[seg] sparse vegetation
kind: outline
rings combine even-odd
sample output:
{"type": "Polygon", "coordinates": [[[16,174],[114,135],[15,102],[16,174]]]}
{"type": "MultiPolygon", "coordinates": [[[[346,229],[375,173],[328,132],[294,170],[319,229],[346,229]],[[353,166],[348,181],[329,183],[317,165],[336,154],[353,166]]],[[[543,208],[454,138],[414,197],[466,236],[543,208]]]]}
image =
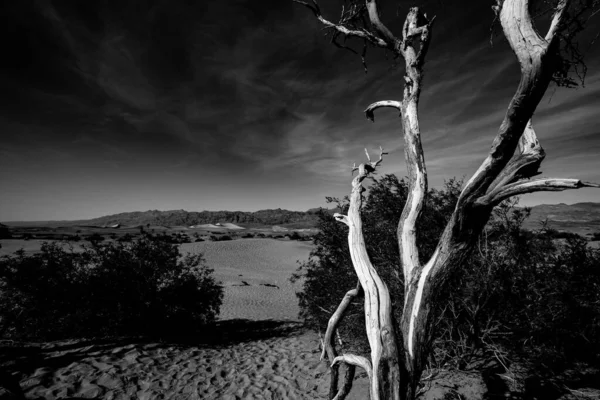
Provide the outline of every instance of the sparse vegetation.
{"type": "Polygon", "coordinates": [[[94,233],[88,236],[87,236],[86,240],[88,240],[91,244],[98,243],[104,241],[105,238],[101,235],[98,233],[94,233]]]}
{"type": "Polygon", "coordinates": [[[122,236],[117,239],[120,242],[130,242],[134,240],[134,238],[132,234],[126,233],[126,234],[122,236]]]}
{"type": "Polygon", "coordinates": [[[217,235],[211,235],[210,238],[211,241],[224,241],[233,240],[233,238],[231,236],[227,235],[215,236],[217,235]]]}
{"type": "Polygon", "coordinates": [[[12,238],[12,235],[8,227],[4,225],[0,224],[0,239],[8,239],[12,238]]]}
{"type": "Polygon", "coordinates": [[[178,247],[164,240],[164,236],[145,235],[131,242],[95,242],[81,251],[65,250],[58,243],[44,243],[40,253],[26,255],[22,250],[0,259],[0,322],[7,338],[46,340],[71,337],[132,334],[161,335],[185,332],[191,333],[215,319],[222,301],[223,289],[212,277],[212,270],[204,264],[202,254],[188,255],[180,260],[178,247]]]}

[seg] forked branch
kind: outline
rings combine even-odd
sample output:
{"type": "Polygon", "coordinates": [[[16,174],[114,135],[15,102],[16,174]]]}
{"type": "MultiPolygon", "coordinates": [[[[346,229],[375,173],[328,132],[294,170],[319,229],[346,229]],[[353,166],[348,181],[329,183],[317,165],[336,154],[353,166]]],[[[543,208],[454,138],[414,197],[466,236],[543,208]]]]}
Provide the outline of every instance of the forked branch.
{"type": "Polygon", "coordinates": [[[529,0],[506,0],[498,6],[501,25],[510,45],[518,59],[521,69],[521,79],[517,90],[512,99],[489,154],[480,167],[466,185],[461,195],[460,203],[475,203],[478,198],[487,194],[499,183],[499,176],[507,165],[513,155],[527,124],[544,94],[551,80],[556,67],[557,49],[553,44],[564,25],[563,21],[568,10],[570,0],[564,0],[560,1],[546,37],[541,37],[535,28],[529,10],[529,0]]]}
{"type": "Polygon", "coordinates": [[[489,187],[482,201],[493,198],[503,187],[520,179],[528,179],[540,174],[539,168],[545,157],[545,152],[539,142],[530,120],[526,126],[519,142],[519,150],[496,179],[489,187]]]}
{"type": "Polygon", "coordinates": [[[545,157],[545,153],[538,140],[530,120],[521,137],[519,144],[519,153],[513,157],[509,163],[492,184],[488,190],[487,194],[479,199],[477,203],[489,206],[494,206],[507,199],[514,196],[541,191],[561,191],[571,189],[577,189],[585,187],[598,187],[598,185],[590,182],[584,182],[578,179],[546,178],[534,180],[529,179],[540,174],[539,168],[542,162],[545,157]]]}

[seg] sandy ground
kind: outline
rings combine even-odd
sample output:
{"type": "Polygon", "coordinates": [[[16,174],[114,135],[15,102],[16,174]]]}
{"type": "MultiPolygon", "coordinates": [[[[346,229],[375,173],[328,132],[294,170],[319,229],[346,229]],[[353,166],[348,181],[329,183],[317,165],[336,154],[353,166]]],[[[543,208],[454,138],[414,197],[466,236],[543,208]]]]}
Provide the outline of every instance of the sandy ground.
{"type": "MultiPolygon", "coordinates": [[[[294,286],[289,281],[290,274],[298,268],[297,260],[307,260],[312,245],[303,242],[262,239],[244,239],[224,242],[204,242],[181,245],[181,252],[203,252],[208,265],[215,269],[215,277],[224,283],[225,295],[218,327],[197,340],[187,338],[184,342],[150,343],[123,341],[68,341],[5,347],[2,358],[8,370],[18,377],[28,399],[92,398],[107,399],[326,399],[329,386],[328,364],[321,360],[318,334],[304,329],[298,321],[298,309],[294,286]]],[[[365,374],[359,374],[350,400],[366,399],[368,387],[365,374]]]]}
{"type": "MultiPolygon", "coordinates": [[[[318,339],[314,333],[306,331],[294,331],[289,334],[277,337],[282,330],[282,326],[272,328],[271,334],[275,336],[221,345],[202,346],[198,345],[143,343],[122,344],[118,343],[97,344],[67,342],[47,344],[39,348],[29,349],[28,360],[33,359],[32,352],[39,358],[36,363],[29,362],[28,374],[20,381],[27,398],[52,400],[61,398],[136,399],[326,399],[328,390],[328,369],[325,363],[319,361],[318,339]]],[[[366,399],[366,378],[358,378],[359,388],[353,392],[352,399],[366,399]]]]}
{"type": "Polygon", "coordinates": [[[221,308],[220,319],[229,319],[240,318],[254,320],[272,319],[286,321],[298,321],[298,303],[295,294],[301,287],[299,283],[292,285],[289,280],[298,267],[297,259],[306,261],[312,248],[311,243],[294,241],[267,239],[241,239],[232,241],[212,242],[200,242],[180,245],[180,252],[203,253],[208,265],[215,270],[215,278],[223,283],[225,291],[224,301],[221,308]]]}

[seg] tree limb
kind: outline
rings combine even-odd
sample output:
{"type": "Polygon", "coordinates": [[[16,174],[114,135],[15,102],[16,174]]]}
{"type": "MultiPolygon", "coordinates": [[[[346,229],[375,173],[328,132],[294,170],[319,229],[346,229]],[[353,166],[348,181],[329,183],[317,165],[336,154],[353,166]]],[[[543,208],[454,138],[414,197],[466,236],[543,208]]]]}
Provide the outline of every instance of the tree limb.
{"type": "Polygon", "coordinates": [[[352,299],[358,295],[361,289],[359,282],[356,288],[348,291],[345,295],[335,311],[330,317],[323,341],[323,347],[320,359],[323,360],[326,354],[330,361],[334,359],[336,356],[334,340],[334,333],[339,323],[344,317],[346,310],[352,299]]]}
{"type": "Polygon", "coordinates": [[[379,35],[385,42],[389,44],[388,47],[396,53],[402,54],[401,43],[399,39],[395,37],[389,29],[383,24],[379,18],[379,16],[377,0],[366,0],[366,5],[370,22],[379,35]]]}
{"type": "MultiPolygon", "coordinates": [[[[335,357],[334,362],[345,361],[350,364],[358,365],[370,371],[370,394],[372,400],[379,400],[384,392],[399,394],[400,376],[399,359],[392,313],[392,304],[388,287],[373,266],[367,252],[362,227],[362,222],[360,211],[362,204],[362,193],[364,189],[362,183],[368,176],[376,171],[386,153],[380,148],[379,158],[373,162],[365,149],[369,163],[363,163],[352,169],[358,171],[357,176],[353,178],[348,213],[346,221],[349,227],[348,242],[352,263],[364,293],[365,326],[371,352],[371,362],[365,364],[366,358],[353,358],[335,357]]],[[[335,219],[344,222],[339,214],[335,219]]]]}
{"type": "Polygon", "coordinates": [[[345,354],[335,357],[332,363],[333,366],[337,363],[342,362],[363,368],[367,373],[371,381],[373,375],[373,371],[371,363],[367,358],[362,356],[350,354],[345,354]]]}
{"type": "Polygon", "coordinates": [[[299,0],[291,0],[294,2],[303,5],[311,10],[317,19],[328,28],[331,28],[349,37],[357,37],[363,39],[376,46],[384,48],[393,48],[393,45],[372,33],[364,29],[350,29],[342,24],[336,24],[324,18],[321,13],[320,9],[316,0],[312,0],[312,4],[299,0]]]}
{"type": "Polygon", "coordinates": [[[365,112],[366,116],[370,121],[374,122],[374,111],[379,108],[388,107],[395,108],[401,111],[402,110],[402,106],[401,102],[396,101],[392,100],[384,100],[373,103],[367,107],[364,112],[365,112]]]}
{"type": "MultiPolygon", "coordinates": [[[[322,360],[326,353],[330,363],[337,357],[337,353],[335,349],[334,332],[336,331],[339,324],[344,317],[347,309],[353,298],[360,294],[362,289],[358,281],[356,288],[348,291],[345,295],[335,311],[329,319],[328,324],[323,342],[323,347],[321,357],[322,360]]],[[[352,382],[347,382],[337,391],[338,375],[339,371],[338,366],[332,364],[330,368],[331,370],[330,398],[336,398],[342,400],[346,397],[342,392],[347,392],[351,388],[352,382]]]]}
{"type": "Polygon", "coordinates": [[[420,130],[418,116],[418,104],[420,96],[424,62],[430,39],[431,22],[416,6],[408,11],[403,30],[403,41],[402,45],[405,64],[405,83],[401,108],[401,112],[406,161],[408,172],[408,195],[397,228],[397,233],[404,277],[405,287],[422,268],[416,241],[416,224],[422,209],[427,191],[427,175],[420,135],[420,130]]]}
{"type": "Polygon", "coordinates": [[[551,43],[554,39],[557,33],[562,27],[565,21],[565,17],[566,11],[570,4],[571,0],[560,0],[556,7],[554,15],[551,24],[545,37],[546,42],[551,43]]]}
{"type": "Polygon", "coordinates": [[[356,366],[347,364],[347,367],[342,384],[335,396],[332,400],[344,400],[351,390],[356,370],[356,366]]]}
{"type": "MultiPolygon", "coordinates": [[[[516,148],[522,133],[545,92],[552,78],[555,68],[556,48],[539,35],[535,29],[529,11],[529,0],[505,0],[500,10],[500,21],[506,37],[518,60],[521,68],[521,79],[517,90],[512,99],[489,154],[480,167],[466,185],[459,200],[461,204],[466,201],[474,204],[478,197],[483,196],[510,160],[516,148]]],[[[560,2],[561,9],[555,14],[555,25],[549,33],[552,38],[560,31],[562,15],[566,12],[569,0],[560,2]]]]}
{"type": "Polygon", "coordinates": [[[348,216],[338,213],[334,213],[333,217],[339,222],[341,222],[348,226],[349,226],[348,216]]]}
{"type": "Polygon", "coordinates": [[[544,178],[540,179],[527,181],[519,181],[504,187],[489,201],[491,204],[496,205],[505,200],[511,197],[524,194],[542,191],[563,191],[569,189],[577,189],[585,187],[591,187],[600,188],[600,184],[589,182],[585,182],[578,179],[548,178],[544,178]]]}
{"type": "Polygon", "coordinates": [[[493,198],[503,187],[520,179],[527,179],[540,174],[539,168],[545,157],[545,152],[539,142],[530,120],[526,126],[519,142],[519,153],[515,155],[492,183],[488,189],[485,198],[493,198]]]}

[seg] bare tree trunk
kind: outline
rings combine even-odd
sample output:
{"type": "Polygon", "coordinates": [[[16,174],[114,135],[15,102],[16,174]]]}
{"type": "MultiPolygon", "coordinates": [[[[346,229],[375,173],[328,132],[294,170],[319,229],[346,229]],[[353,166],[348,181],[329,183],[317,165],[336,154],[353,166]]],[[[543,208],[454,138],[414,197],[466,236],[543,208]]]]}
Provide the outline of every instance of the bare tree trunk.
{"type": "Polygon", "coordinates": [[[363,180],[374,171],[381,161],[384,154],[382,150],[378,161],[372,162],[355,167],[359,174],[353,179],[348,215],[334,214],[335,219],[349,226],[348,239],[352,262],[364,293],[365,303],[365,317],[367,337],[371,350],[370,360],[361,356],[345,354],[334,359],[334,363],[341,361],[364,368],[369,376],[370,382],[370,395],[372,400],[387,399],[400,400],[400,368],[390,293],[386,285],[373,267],[367,254],[362,229],[360,210],[362,204],[363,180]]]}
{"type": "Polygon", "coordinates": [[[360,214],[362,182],[382,162],[383,150],[378,161],[361,164],[353,181],[348,215],[335,214],[335,218],[349,227],[348,238],[352,261],[365,297],[365,316],[367,336],[371,350],[370,359],[354,355],[334,356],[333,365],[341,361],[364,368],[370,377],[371,399],[415,399],[420,378],[430,351],[433,336],[431,310],[436,304],[436,295],[443,287],[449,276],[469,255],[496,205],[512,196],[539,191],[555,191],[584,187],[600,187],[599,185],[578,180],[549,178],[533,180],[545,155],[532,126],[531,119],[556,70],[560,34],[567,16],[570,0],[559,0],[546,36],[542,38],[533,25],[527,0],[498,0],[494,9],[521,68],[521,79],[487,157],[462,190],[455,209],[431,258],[423,265],[420,260],[416,240],[417,223],[427,194],[427,175],[420,135],[418,108],[424,62],[428,50],[432,25],[435,18],[429,19],[415,7],[410,9],[403,26],[401,38],[397,38],[379,19],[377,0],[365,0],[364,7],[351,7],[343,12],[339,22],[335,23],[324,18],[316,1],[293,0],[311,9],[321,23],[334,31],[333,42],[340,35],[361,39],[366,44],[390,50],[405,60],[404,88],[402,101],[386,100],[373,103],[365,110],[367,118],[374,120],[374,111],[385,106],[400,110],[408,171],[408,197],[398,224],[397,232],[405,290],[403,311],[399,327],[394,324],[389,290],[371,264],[366,251],[360,214]]]}

